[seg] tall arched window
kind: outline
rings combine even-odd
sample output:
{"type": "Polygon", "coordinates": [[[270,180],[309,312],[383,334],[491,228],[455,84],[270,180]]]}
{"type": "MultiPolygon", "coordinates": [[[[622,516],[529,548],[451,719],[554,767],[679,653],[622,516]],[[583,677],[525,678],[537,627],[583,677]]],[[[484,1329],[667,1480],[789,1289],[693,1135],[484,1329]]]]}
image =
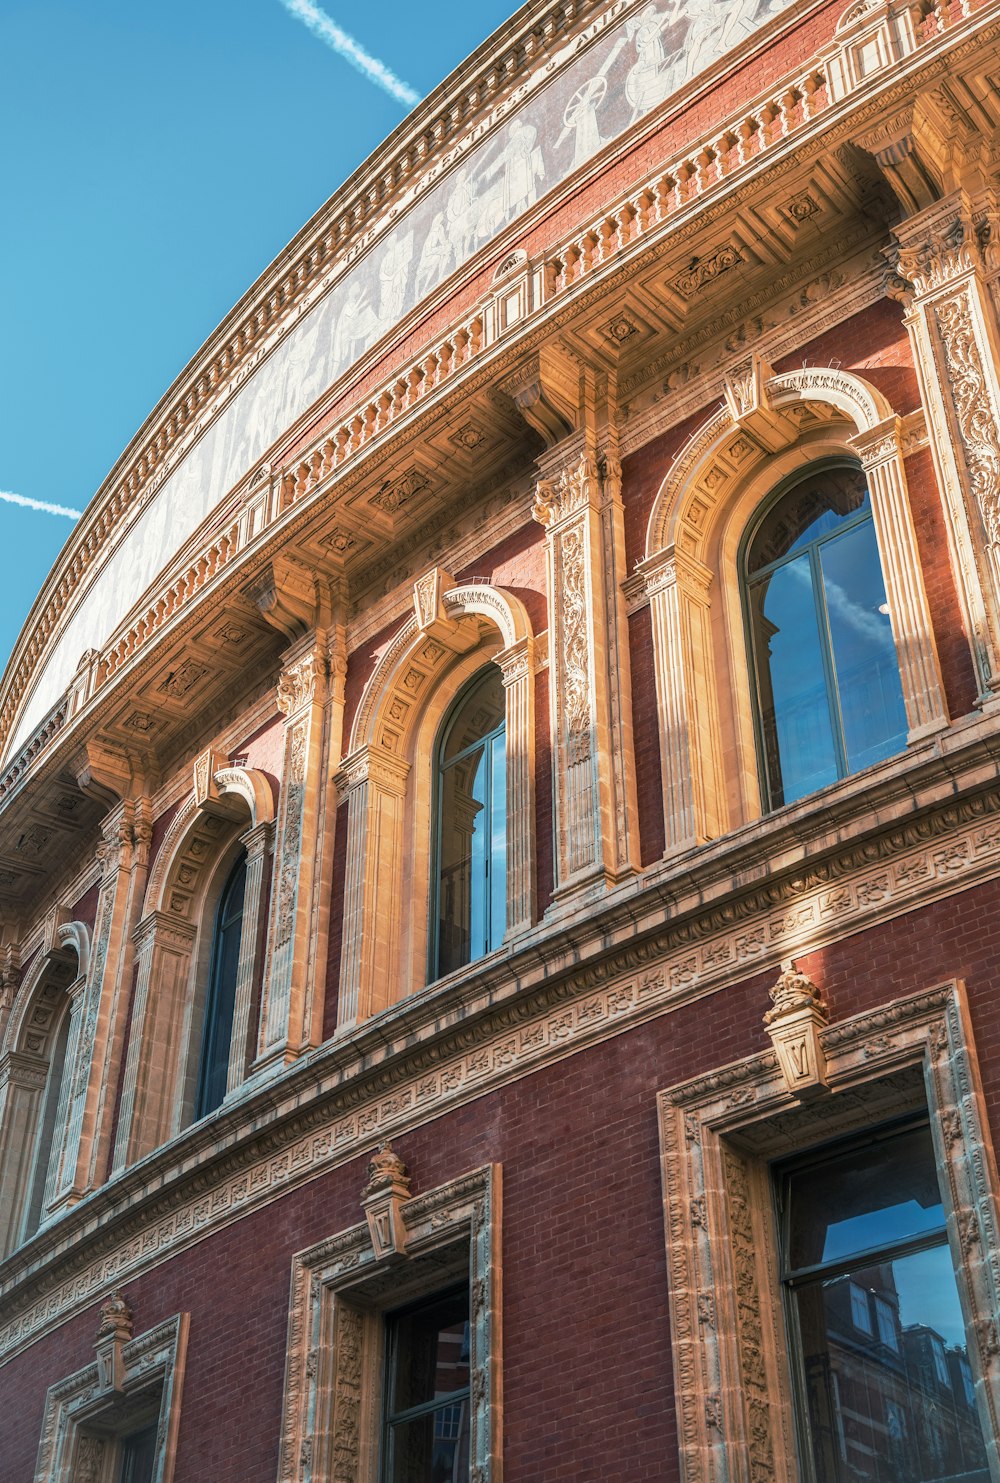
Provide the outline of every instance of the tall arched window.
{"type": "Polygon", "coordinates": [[[907,725],[899,671],[865,477],[857,466],[830,464],[813,468],[766,508],[745,546],[744,574],[749,640],[756,685],[757,718],[766,805],[775,809],[905,749],[907,725]]]}
{"type": "Polygon", "coordinates": [[[242,853],[223,888],[217,910],[212,944],[210,975],[206,1000],[194,1111],[195,1120],[206,1116],[220,1106],[226,1094],[231,1053],[243,918],[247,863],[246,855],[242,853]]]}
{"type": "Polygon", "coordinates": [[[65,1000],[52,1038],[48,1072],[36,1135],[31,1184],[26,1204],[22,1239],[27,1240],[39,1227],[47,1201],[52,1198],[59,1143],[56,1130],[61,1131],[60,1109],[65,1105],[66,1060],[71,1018],[68,996],[63,995],[65,1000]]]}
{"type": "Polygon", "coordinates": [[[440,977],[485,955],[501,945],[506,925],[506,767],[505,698],[500,670],[491,663],[462,691],[443,724],[437,747],[435,912],[431,959],[431,977],[440,977]]]}

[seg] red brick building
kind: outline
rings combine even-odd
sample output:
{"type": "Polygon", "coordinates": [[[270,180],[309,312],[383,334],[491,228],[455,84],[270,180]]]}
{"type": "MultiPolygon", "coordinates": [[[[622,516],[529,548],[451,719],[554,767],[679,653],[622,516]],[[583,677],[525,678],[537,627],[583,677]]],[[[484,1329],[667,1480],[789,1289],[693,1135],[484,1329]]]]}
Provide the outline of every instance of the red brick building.
{"type": "Polygon", "coordinates": [[[33,609],[0,686],[0,1478],[5,1483],[410,1483],[633,1479],[917,1483],[1000,1480],[1000,1250],[994,1134],[1000,1114],[1000,928],[1000,207],[1000,3],[972,0],[531,1],[422,105],[297,237],[200,351],[98,491],[33,609]]]}

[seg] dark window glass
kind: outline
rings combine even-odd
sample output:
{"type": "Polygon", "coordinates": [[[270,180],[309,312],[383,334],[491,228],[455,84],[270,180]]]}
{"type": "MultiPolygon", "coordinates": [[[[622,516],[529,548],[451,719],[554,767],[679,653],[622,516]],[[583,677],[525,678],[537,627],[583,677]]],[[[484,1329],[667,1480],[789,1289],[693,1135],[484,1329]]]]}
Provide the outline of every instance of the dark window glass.
{"type": "Polygon", "coordinates": [[[469,1393],[470,1336],[468,1290],[462,1289],[388,1316],[386,1340],[387,1363],[386,1412],[383,1445],[383,1483],[469,1483],[469,1393]]]}
{"type": "Polygon", "coordinates": [[[895,649],[865,479],[861,471],[847,466],[815,470],[777,501],[765,515],[748,548],[746,563],[748,613],[766,786],[770,807],[790,802],[905,749],[906,719],[895,649]]]}
{"type": "Polygon", "coordinates": [[[784,1173],[781,1188],[784,1227],[783,1272],[797,1354],[804,1426],[813,1483],[987,1483],[989,1474],[974,1397],[964,1330],[928,1127],[890,1133],[784,1173]]]}
{"type": "Polygon", "coordinates": [[[434,977],[439,977],[471,962],[501,945],[506,925],[506,785],[505,704],[501,673],[492,663],[460,697],[442,731],[438,752],[437,789],[437,848],[435,934],[432,957],[434,977]]]}
{"type": "Polygon", "coordinates": [[[68,1002],[64,1004],[61,1020],[53,1038],[44,1098],[35,1144],[35,1160],[25,1218],[24,1234],[25,1240],[36,1232],[40,1223],[44,1206],[55,1194],[53,1187],[55,1168],[53,1149],[57,1126],[61,1129],[59,1114],[60,1105],[64,1100],[65,1063],[71,1017],[68,1002]]]}
{"type": "Polygon", "coordinates": [[[155,1465],[157,1428],[153,1425],[124,1439],[122,1446],[122,1461],[119,1475],[120,1483],[152,1483],[155,1465]]]}
{"type": "Polygon", "coordinates": [[[201,1118],[220,1106],[226,1094],[234,1015],[245,889],[246,859],[244,855],[236,865],[223,890],[216,915],[194,1117],[201,1118]]]}

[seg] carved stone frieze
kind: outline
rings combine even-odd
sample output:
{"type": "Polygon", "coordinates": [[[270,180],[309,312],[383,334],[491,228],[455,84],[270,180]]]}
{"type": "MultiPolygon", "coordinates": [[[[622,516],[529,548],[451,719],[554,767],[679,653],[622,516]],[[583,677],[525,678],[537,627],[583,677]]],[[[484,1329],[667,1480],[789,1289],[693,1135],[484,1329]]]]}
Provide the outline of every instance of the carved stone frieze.
{"type": "Polygon", "coordinates": [[[982,516],[988,540],[995,546],[1000,544],[1000,443],[991,389],[987,381],[976,335],[968,292],[959,293],[934,303],[934,313],[943,346],[953,400],[972,489],[982,516]]]}

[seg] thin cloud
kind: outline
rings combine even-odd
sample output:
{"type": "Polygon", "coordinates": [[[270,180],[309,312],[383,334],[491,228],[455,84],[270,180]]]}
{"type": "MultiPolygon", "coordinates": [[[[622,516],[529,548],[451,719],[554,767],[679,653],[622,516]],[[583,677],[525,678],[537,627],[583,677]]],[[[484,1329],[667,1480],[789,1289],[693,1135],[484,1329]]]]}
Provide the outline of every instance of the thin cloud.
{"type": "Polygon", "coordinates": [[[420,100],[420,95],[411,87],[395,75],[383,62],[369,54],[312,0],[280,0],[285,9],[370,81],[398,101],[409,107],[415,106],[420,100]]]}
{"type": "Polygon", "coordinates": [[[81,511],[54,503],[39,500],[24,496],[8,491],[0,490],[0,500],[32,510],[37,512],[66,517],[75,520],[81,518],[81,511]]]}

